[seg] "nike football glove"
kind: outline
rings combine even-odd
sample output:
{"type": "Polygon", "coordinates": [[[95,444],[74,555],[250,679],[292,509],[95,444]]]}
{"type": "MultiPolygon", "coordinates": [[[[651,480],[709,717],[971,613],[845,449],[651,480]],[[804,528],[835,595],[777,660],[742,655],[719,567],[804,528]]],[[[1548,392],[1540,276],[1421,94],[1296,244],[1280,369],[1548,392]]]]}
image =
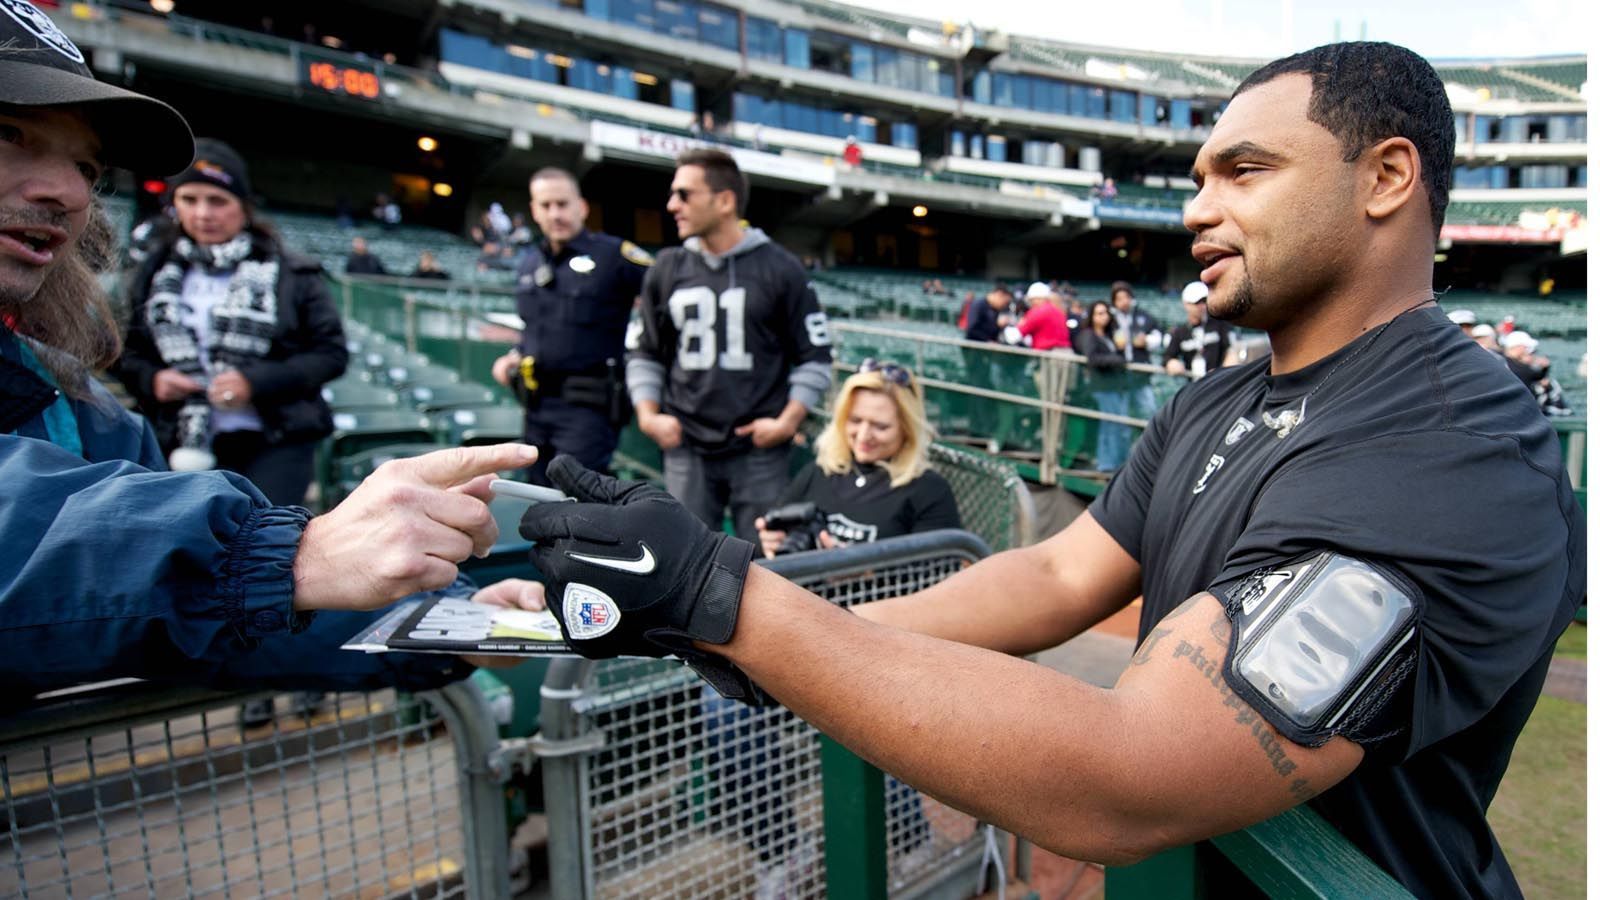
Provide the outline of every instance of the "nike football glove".
{"type": "Polygon", "coordinates": [[[663,490],[641,482],[624,482],[589,470],[565,453],[551,461],[547,472],[551,483],[578,502],[537,504],[522,517],[520,534],[533,542],[532,561],[548,579],[549,604],[574,651],[590,658],[674,655],[684,660],[724,696],[756,704],[765,698],[746,675],[722,657],[695,649],[693,641],[724,644],[733,636],[746,573],[754,554],[753,544],[712,530],[663,490]]]}

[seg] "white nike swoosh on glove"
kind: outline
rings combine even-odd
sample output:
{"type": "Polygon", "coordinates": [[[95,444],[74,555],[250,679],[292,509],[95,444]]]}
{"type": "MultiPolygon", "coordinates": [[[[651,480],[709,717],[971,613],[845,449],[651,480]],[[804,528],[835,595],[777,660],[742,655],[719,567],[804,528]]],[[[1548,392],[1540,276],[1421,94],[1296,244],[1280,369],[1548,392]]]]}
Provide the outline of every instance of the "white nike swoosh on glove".
{"type": "Polygon", "coordinates": [[[628,559],[587,554],[568,551],[565,555],[571,559],[624,572],[643,575],[652,573],[656,567],[655,557],[647,546],[640,542],[640,556],[635,559],[628,559]]]}

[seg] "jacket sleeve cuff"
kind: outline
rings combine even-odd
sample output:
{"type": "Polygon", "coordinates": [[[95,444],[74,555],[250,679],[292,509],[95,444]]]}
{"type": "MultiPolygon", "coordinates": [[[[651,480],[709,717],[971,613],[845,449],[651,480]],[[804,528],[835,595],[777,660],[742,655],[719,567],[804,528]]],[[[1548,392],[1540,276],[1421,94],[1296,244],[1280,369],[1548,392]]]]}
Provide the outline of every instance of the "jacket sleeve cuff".
{"type": "Polygon", "coordinates": [[[311,613],[295,611],[293,607],[294,588],[293,567],[301,537],[311,516],[303,507],[265,507],[254,510],[229,546],[218,588],[227,620],[235,631],[248,642],[278,634],[303,632],[310,625],[311,613]]]}

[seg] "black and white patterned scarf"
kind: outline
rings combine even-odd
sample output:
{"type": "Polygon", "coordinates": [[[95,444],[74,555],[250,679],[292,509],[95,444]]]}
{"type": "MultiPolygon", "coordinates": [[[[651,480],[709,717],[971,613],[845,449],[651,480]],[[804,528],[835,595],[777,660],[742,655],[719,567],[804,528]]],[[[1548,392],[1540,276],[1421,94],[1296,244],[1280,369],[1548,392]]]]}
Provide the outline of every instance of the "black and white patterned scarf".
{"type": "MultiPolygon", "coordinates": [[[[167,262],[153,276],[145,315],[160,356],[167,365],[206,385],[211,377],[268,355],[277,323],[277,286],[280,260],[274,255],[262,260],[249,260],[254,243],[249,232],[242,232],[227,243],[199,246],[186,237],[179,237],[167,262]],[[206,352],[210,366],[203,365],[198,337],[184,322],[184,279],[192,267],[214,276],[230,275],[226,294],[211,307],[206,352]]],[[[187,397],[178,414],[178,443],[169,460],[174,469],[213,468],[215,459],[210,450],[210,429],[212,408],[204,392],[187,397]]]]}

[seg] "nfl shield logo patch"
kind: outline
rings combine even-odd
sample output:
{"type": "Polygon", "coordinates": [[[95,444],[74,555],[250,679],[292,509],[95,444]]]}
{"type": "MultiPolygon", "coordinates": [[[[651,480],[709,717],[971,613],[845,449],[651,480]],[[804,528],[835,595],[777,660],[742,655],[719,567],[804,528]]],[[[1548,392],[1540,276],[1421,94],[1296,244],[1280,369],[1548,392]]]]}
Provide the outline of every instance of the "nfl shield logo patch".
{"type": "Polygon", "coordinates": [[[615,628],[621,617],[620,609],[607,594],[594,587],[577,583],[569,583],[564,593],[562,604],[563,619],[570,638],[574,640],[592,639],[605,635],[615,628]]]}

